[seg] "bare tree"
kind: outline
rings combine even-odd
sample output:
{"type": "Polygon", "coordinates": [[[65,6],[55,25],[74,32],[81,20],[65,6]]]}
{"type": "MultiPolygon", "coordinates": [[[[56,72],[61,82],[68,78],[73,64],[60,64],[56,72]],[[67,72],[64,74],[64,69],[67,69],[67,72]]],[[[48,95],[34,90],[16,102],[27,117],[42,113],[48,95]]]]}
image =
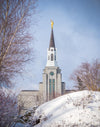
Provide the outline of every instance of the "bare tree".
{"type": "Polygon", "coordinates": [[[16,112],[15,112],[17,108],[16,105],[16,98],[14,97],[14,93],[12,96],[10,91],[9,94],[4,91],[3,90],[4,87],[9,88],[12,86],[12,79],[18,74],[22,72],[24,68],[23,67],[27,61],[28,62],[33,57],[32,53],[33,51],[31,48],[31,43],[30,43],[32,38],[30,34],[28,29],[30,25],[31,17],[31,16],[35,14],[36,2],[38,0],[0,0],[0,127],[5,127],[9,125],[13,120],[16,112]]]}
{"type": "Polygon", "coordinates": [[[14,123],[14,118],[17,114],[17,107],[16,109],[17,105],[16,95],[10,90],[6,90],[0,89],[0,127],[7,127],[5,126],[9,127],[10,126],[13,121],[14,123]]]}
{"type": "Polygon", "coordinates": [[[79,78],[81,77],[77,77],[77,83],[78,85],[74,86],[79,89],[77,90],[82,90],[86,89],[86,86],[84,86],[83,81],[79,78]]]}
{"type": "Polygon", "coordinates": [[[91,63],[85,62],[87,63],[82,63],[80,67],[77,68],[79,69],[76,69],[73,73],[70,78],[72,79],[70,80],[72,80],[79,86],[77,87],[81,87],[81,89],[84,89],[85,87],[90,90],[95,90],[93,91],[98,90],[100,90],[100,61],[99,60],[95,60],[94,62],[90,64],[91,63]],[[80,81],[81,85],[79,84],[79,80],[81,81],[81,83],[80,81]],[[79,78],[78,80],[77,78],[78,76],[79,78]]]}
{"type": "Polygon", "coordinates": [[[0,0],[0,87],[4,86],[9,87],[11,86],[11,79],[13,78],[19,73],[23,70],[23,65],[32,58],[31,47],[29,44],[30,44],[31,37],[29,33],[28,29],[30,22],[31,16],[35,13],[36,3],[37,0],[0,0]]]}

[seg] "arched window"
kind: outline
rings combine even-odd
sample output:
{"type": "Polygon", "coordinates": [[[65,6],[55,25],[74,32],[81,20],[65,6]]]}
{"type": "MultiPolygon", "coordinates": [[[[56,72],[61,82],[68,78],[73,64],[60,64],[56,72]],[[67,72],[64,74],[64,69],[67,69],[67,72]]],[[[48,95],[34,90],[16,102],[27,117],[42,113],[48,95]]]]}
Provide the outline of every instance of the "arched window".
{"type": "Polygon", "coordinates": [[[51,61],[53,61],[53,54],[51,54],[51,61]]]}

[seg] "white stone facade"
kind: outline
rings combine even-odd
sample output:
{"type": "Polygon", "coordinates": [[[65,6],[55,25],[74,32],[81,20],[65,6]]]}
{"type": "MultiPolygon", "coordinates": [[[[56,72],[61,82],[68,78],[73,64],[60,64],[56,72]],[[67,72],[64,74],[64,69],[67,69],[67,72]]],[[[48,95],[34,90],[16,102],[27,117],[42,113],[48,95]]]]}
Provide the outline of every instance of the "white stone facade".
{"type": "Polygon", "coordinates": [[[52,67],[48,66],[50,67],[45,67],[43,75],[43,83],[40,83],[40,90],[42,94],[43,92],[43,96],[46,98],[43,100],[48,101],[52,99],[65,93],[65,85],[63,81],[62,83],[62,78],[61,69],[60,71],[59,67],[51,66],[52,67]],[[50,90],[51,88],[51,92],[50,90]]]}

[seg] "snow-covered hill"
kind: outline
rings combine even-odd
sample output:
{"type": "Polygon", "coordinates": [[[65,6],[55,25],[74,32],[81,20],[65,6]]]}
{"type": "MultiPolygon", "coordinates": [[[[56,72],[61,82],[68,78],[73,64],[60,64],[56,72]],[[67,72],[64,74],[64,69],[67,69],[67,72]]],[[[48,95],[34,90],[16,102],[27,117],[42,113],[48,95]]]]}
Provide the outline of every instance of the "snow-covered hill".
{"type": "Polygon", "coordinates": [[[76,92],[64,95],[46,103],[45,103],[39,107],[38,108],[35,113],[34,118],[33,116],[33,121],[37,120],[41,120],[39,121],[41,122],[34,127],[100,127],[100,92],[86,91],[79,91],[81,92],[76,92]]]}

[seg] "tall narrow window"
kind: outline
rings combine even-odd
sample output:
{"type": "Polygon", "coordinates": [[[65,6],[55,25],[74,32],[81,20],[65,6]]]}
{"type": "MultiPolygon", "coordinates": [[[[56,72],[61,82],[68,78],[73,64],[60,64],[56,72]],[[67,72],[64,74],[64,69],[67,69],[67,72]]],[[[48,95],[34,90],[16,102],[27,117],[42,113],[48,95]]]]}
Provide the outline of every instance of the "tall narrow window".
{"type": "Polygon", "coordinates": [[[55,98],[55,79],[53,79],[53,98],[55,98]]]}
{"type": "Polygon", "coordinates": [[[53,54],[51,54],[51,61],[53,61],[53,54]]]}
{"type": "Polygon", "coordinates": [[[49,79],[49,98],[50,100],[54,98],[55,98],[55,79],[49,79]]]}
{"type": "Polygon", "coordinates": [[[51,79],[49,79],[49,97],[51,97],[51,79]]]}
{"type": "Polygon", "coordinates": [[[56,54],[55,56],[55,61],[56,59],[56,54]]]}
{"type": "Polygon", "coordinates": [[[48,99],[48,83],[46,83],[46,95],[48,99]]]}

